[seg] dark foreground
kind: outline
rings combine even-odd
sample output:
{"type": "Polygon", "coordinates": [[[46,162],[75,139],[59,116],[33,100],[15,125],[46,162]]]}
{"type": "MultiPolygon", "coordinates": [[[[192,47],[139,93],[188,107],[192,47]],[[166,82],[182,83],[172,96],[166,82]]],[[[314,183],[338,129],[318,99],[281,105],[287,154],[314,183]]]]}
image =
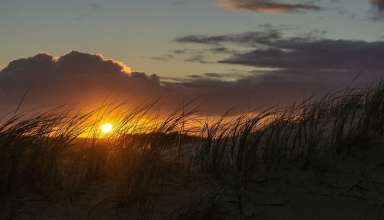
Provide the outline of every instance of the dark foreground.
{"type": "Polygon", "coordinates": [[[47,113],[27,118],[17,114],[2,120],[0,127],[0,219],[384,219],[384,88],[381,84],[374,88],[363,90],[348,90],[319,99],[305,102],[285,110],[276,109],[233,117],[227,117],[196,123],[195,110],[176,112],[163,119],[150,119],[153,126],[140,132],[145,107],[120,117],[114,135],[106,139],[94,138],[80,139],[79,135],[96,127],[89,123],[92,114],[72,115],[61,113],[47,113]],[[126,134],[141,133],[139,136],[126,134]]]}

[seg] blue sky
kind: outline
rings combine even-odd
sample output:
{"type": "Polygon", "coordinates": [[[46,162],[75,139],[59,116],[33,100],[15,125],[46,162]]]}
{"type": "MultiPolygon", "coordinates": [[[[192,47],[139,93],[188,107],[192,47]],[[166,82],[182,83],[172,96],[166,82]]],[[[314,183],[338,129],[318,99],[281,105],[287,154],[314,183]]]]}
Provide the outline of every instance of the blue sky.
{"type": "Polygon", "coordinates": [[[384,78],[384,0],[85,0],[0,0],[0,108],[13,108],[28,90],[25,106],[36,108],[63,105],[82,107],[100,105],[106,98],[138,105],[160,98],[170,108],[177,108],[183,100],[198,100],[202,114],[221,114],[226,110],[236,107],[237,112],[249,111],[250,106],[257,111],[272,106],[284,106],[308,97],[314,97],[347,87],[365,87],[384,78]],[[123,64],[128,65],[134,72],[128,72],[123,64]]]}
{"type": "Polygon", "coordinates": [[[379,40],[383,35],[383,20],[375,20],[371,19],[374,9],[368,0],[327,0],[311,1],[325,9],[320,11],[310,11],[294,13],[263,13],[251,11],[231,11],[220,8],[215,0],[112,0],[107,1],[95,0],[0,0],[0,39],[2,46],[0,52],[0,67],[4,67],[12,60],[24,57],[29,57],[42,52],[60,56],[72,50],[101,54],[109,58],[120,60],[132,67],[134,70],[158,74],[162,76],[178,77],[190,74],[200,74],[208,72],[226,72],[236,70],[249,70],[248,66],[190,62],[181,57],[174,57],[168,60],[152,59],[154,57],[163,57],[173,50],[197,47],[173,42],[175,38],[190,35],[206,35],[231,34],[259,30],[261,25],[270,25],[282,27],[287,34],[300,34],[312,31],[326,31],[325,37],[333,39],[355,39],[371,41],[379,40]]]}

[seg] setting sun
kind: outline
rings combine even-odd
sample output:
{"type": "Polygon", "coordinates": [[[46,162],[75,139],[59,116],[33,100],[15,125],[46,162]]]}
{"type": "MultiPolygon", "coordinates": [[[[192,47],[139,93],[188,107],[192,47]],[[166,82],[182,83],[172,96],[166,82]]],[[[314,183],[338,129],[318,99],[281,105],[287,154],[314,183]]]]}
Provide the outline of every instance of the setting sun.
{"type": "Polygon", "coordinates": [[[103,124],[100,128],[103,134],[104,133],[106,134],[112,132],[113,128],[112,124],[108,123],[104,123],[106,124],[103,124]]]}
{"type": "Polygon", "coordinates": [[[0,46],[0,80],[0,202],[0,219],[16,218],[31,219],[168,219],[301,219],[384,219],[384,0],[134,0],[0,0],[0,46]]]}

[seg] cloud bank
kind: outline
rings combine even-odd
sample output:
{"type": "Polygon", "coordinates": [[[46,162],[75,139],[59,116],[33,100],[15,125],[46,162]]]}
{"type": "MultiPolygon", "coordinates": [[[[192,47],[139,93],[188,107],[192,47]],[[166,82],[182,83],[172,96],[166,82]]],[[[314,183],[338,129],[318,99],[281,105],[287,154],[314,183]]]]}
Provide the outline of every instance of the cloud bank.
{"type": "Polygon", "coordinates": [[[16,60],[9,63],[7,67],[0,71],[0,100],[3,105],[13,105],[18,102],[24,93],[28,93],[25,102],[29,105],[38,106],[69,105],[84,106],[96,104],[100,104],[104,99],[121,97],[121,101],[139,102],[151,94],[141,91],[156,91],[160,86],[159,78],[155,75],[148,75],[143,73],[131,72],[129,66],[117,61],[104,59],[103,56],[73,51],[65,55],[57,58],[47,54],[39,54],[29,58],[16,60]]]}
{"type": "MultiPolygon", "coordinates": [[[[294,72],[306,71],[310,72],[315,71],[327,71],[335,73],[348,72],[352,72],[360,70],[364,70],[368,72],[380,71],[384,68],[384,64],[381,59],[384,55],[384,41],[379,41],[371,42],[359,40],[327,39],[322,37],[322,34],[308,33],[301,36],[286,37],[282,31],[271,29],[262,31],[223,35],[210,36],[192,35],[177,38],[176,41],[183,44],[200,44],[208,47],[204,50],[200,52],[207,53],[213,48],[219,46],[223,48],[232,48],[232,52],[229,57],[217,61],[223,63],[268,68],[277,68],[294,72]],[[233,50],[235,46],[246,48],[246,52],[243,50],[233,50]]],[[[227,49],[226,54],[230,50],[227,49]]]]}
{"type": "Polygon", "coordinates": [[[177,108],[183,100],[197,100],[201,114],[208,115],[220,114],[233,107],[234,113],[252,110],[258,111],[271,106],[287,105],[313,95],[322,95],[332,90],[352,85],[365,85],[375,82],[384,75],[381,59],[384,54],[384,43],[346,40],[334,40],[306,35],[299,37],[287,37],[276,29],[267,31],[253,32],[215,36],[187,36],[177,39],[183,45],[190,43],[205,45],[206,49],[200,53],[223,53],[228,57],[215,61],[232,65],[243,65],[255,68],[246,74],[228,73],[211,73],[188,75],[182,74],[172,82],[161,81],[157,75],[130,71],[128,66],[120,62],[106,59],[99,55],[83,53],[74,51],[57,58],[47,54],[41,54],[28,58],[12,61],[7,67],[0,71],[0,106],[16,107],[23,95],[27,93],[23,107],[37,108],[67,105],[74,109],[80,109],[86,106],[96,107],[107,102],[125,102],[131,105],[139,105],[160,99],[166,112],[177,108]],[[247,52],[234,50],[238,46],[247,48],[247,52]],[[232,48],[212,52],[212,48],[232,48]],[[237,79],[223,80],[228,77],[237,79]],[[359,73],[358,80],[353,81],[359,73]]]}
{"type": "MultiPolygon", "coordinates": [[[[206,47],[200,51],[203,58],[206,53],[212,55],[211,48],[224,47],[222,56],[218,56],[216,62],[232,65],[254,67],[253,75],[246,76],[234,82],[217,82],[205,77],[206,80],[194,78],[189,84],[193,86],[204,86],[208,88],[225,88],[234,92],[249,90],[249,95],[256,100],[256,105],[281,104],[285,104],[309,95],[319,95],[342,88],[350,86],[368,86],[380,79],[384,76],[384,64],[382,60],[384,53],[384,41],[371,41],[332,39],[325,38],[323,33],[312,32],[296,36],[287,36],[278,29],[269,29],[260,31],[211,36],[197,35],[191,35],[177,38],[176,41],[185,46],[189,44],[198,44],[206,47]]],[[[215,89],[212,93],[219,91],[215,89]]]]}

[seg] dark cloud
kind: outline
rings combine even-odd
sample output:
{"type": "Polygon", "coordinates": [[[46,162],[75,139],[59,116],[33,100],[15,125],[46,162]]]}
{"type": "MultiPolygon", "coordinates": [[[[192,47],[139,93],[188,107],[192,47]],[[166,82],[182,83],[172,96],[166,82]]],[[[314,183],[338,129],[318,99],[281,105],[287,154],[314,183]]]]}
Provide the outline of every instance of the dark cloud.
{"type": "Polygon", "coordinates": [[[213,48],[210,48],[209,51],[213,53],[222,54],[228,54],[226,53],[230,54],[233,53],[233,50],[229,49],[225,47],[217,47],[213,48]]]}
{"type": "Polygon", "coordinates": [[[238,64],[261,67],[267,67],[291,69],[316,69],[337,71],[342,70],[354,70],[363,68],[366,70],[379,70],[384,68],[384,63],[381,61],[384,56],[384,42],[372,42],[345,40],[338,40],[322,39],[313,41],[304,39],[292,39],[288,40],[277,41],[270,44],[268,49],[255,49],[250,52],[234,55],[227,59],[219,62],[225,63],[238,64]]]}
{"type": "Polygon", "coordinates": [[[271,74],[264,74],[260,76],[249,76],[233,81],[224,81],[212,78],[204,77],[195,77],[194,79],[177,84],[183,86],[187,91],[195,93],[199,98],[201,109],[205,112],[223,113],[230,108],[233,108],[239,112],[250,110],[260,110],[274,106],[287,106],[291,104],[295,101],[300,101],[307,97],[314,95],[320,95],[325,93],[331,89],[339,88],[346,85],[335,84],[331,85],[321,81],[303,79],[271,74]]]}
{"type": "Polygon", "coordinates": [[[373,20],[380,20],[384,18],[384,0],[369,0],[373,7],[374,7],[374,11],[375,15],[374,14],[373,20]]]}
{"type": "MultiPolygon", "coordinates": [[[[26,91],[28,92],[23,108],[27,106],[38,107],[42,106],[51,107],[56,105],[67,104],[74,108],[86,106],[98,106],[106,100],[119,102],[124,101],[133,105],[143,104],[160,98],[164,109],[174,109],[184,100],[196,99],[202,114],[220,114],[233,107],[238,112],[246,111],[252,109],[258,110],[277,105],[286,105],[309,96],[323,94],[335,89],[349,85],[356,76],[355,72],[345,67],[345,63],[335,63],[336,55],[332,55],[331,65],[335,70],[323,68],[324,64],[312,61],[298,59],[298,65],[282,59],[283,65],[276,61],[272,62],[271,56],[275,56],[273,52],[266,52],[268,58],[264,61],[255,60],[265,66],[276,66],[280,68],[251,72],[211,73],[191,75],[183,79],[177,78],[161,78],[143,73],[129,72],[128,66],[113,60],[108,60],[99,55],[76,52],[72,52],[61,57],[56,58],[46,54],[40,54],[30,58],[16,60],[12,62],[4,69],[0,71],[0,106],[15,106],[26,91]],[[317,68],[310,68],[313,64],[317,68]]],[[[373,48],[377,48],[381,43],[355,42],[348,42],[340,41],[338,47],[327,44],[322,41],[307,41],[311,42],[323,42],[319,45],[310,44],[305,46],[299,46],[299,41],[292,41],[289,45],[281,35],[276,42],[268,41],[268,46],[273,46],[277,48],[290,48],[285,50],[297,50],[302,47],[305,52],[311,45],[315,48],[321,45],[323,49],[332,48],[329,53],[334,54],[337,48],[360,48],[361,52],[366,55],[373,48]],[[350,44],[355,46],[345,46],[350,44]]],[[[372,81],[374,74],[363,73],[360,78],[372,81]]],[[[382,54],[378,52],[370,56],[371,61],[382,54]]],[[[345,55],[345,59],[352,59],[353,64],[355,55],[345,55]]],[[[256,41],[250,40],[248,45],[257,45],[256,41]]],[[[239,43],[232,37],[230,42],[239,43]]],[[[243,65],[257,66],[252,63],[247,63],[243,65]]],[[[229,62],[235,55],[229,59],[221,62],[229,62]]],[[[296,59],[298,55],[293,53],[292,56],[296,59]]],[[[358,68],[357,62],[354,67],[358,68]]],[[[376,65],[381,68],[381,64],[376,65]]]]}
{"type": "Polygon", "coordinates": [[[373,6],[377,8],[378,11],[383,12],[384,10],[384,0],[370,0],[370,2],[373,6]]]}
{"type": "Polygon", "coordinates": [[[189,78],[185,79],[179,78],[179,82],[191,81],[190,80],[190,79],[197,80],[195,79],[204,80],[222,80],[224,81],[241,79],[245,77],[249,76],[249,74],[243,74],[235,72],[231,73],[213,73],[195,74],[190,75],[186,76],[189,78]]]}
{"type": "Polygon", "coordinates": [[[41,81],[47,78],[76,77],[86,76],[88,75],[92,78],[96,78],[108,75],[108,76],[121,77],[129,77],[131,72],[130,67],[118,61],[105,59],[100,55],[95,55],[73,51],[58,58],[52,56],[47,54],[39,54],[33,57],[24,59],[20,59],[10,62],[8,66],[3,69],[0,74],[1,77],[13,78],[16,80],[22,80],[41,81]]]}
{"type": "Polygon", "coordinates": [[[103,101],[103,97],[105,98],[110,96],[114,98],[119,97],[123,101],[138,102],[145,98],[149,98],[159,90],[160,84],[159,78],[155,75],[147,75],[143,73],[131,72],[129,67],[117,61],[104,59],[102,56],[77,52],[74,51],[58,58],[55,58],[47,54],[40,54],[29,58],[12,61],[7,67],[0,71],[0,90],[4,93],[0,99],[2,103],[11,105],[17,103],[22,94],[28,91],[26,102],[32,105],[42,104],[51,106],[56,104],[95,105],[103,101]]]}
{"type": "Polygon", "coordinates": [[[219,80],[220,74],[211,73],[189,78],[183,81],[178,78],[162,78],[162,80],[168,80],[173,82],[160,82],[159,76],[136,72],[130,72],[128,67],[120,62],[113,60],[108,60],[99,55],[83,53],[74,51],[57,58],[47,54],[39,54],[29,58],[12,61],[7,67],[0,71],[0,114],[6,113],[14,110],[23,95],[27,92],[22,111],[33,109],[37,110],[62,105],[68,106],[75,110],[92,109],[106,103],[113,102],[117,103],[124,102],[130,105],[141,105],[159,99],[161,100],[162,111],[170,111],[178,107],[182,100],[191,100],[197,98],[200,105],[201,114],[219,114],[236,104],[239,110],[244,109],[241,99],[236,98],[236,94],[243,95],[240,90],[235,93],[224,88],[237,88],[219,80]],[[214,78],[212,86],[210,83],[198,86],[208,78],[214,78]],[[218,86],[217,91],[214,86],[218,86]]]}
{"type": "Polygon", "coordinates": [[[176,57],[172,54],[167,54],[165,55],[153,57],[148,57],[149,59],[158,61],[162,61],[166,62],[164,61],[169,61],[175,58],[176,57]]]}
{"type": "Polygon", "coordinates": [[[212,48],[218,45],[229,47],[240,45],[247,48],[248,52],[235,51],[227,58],[217,61],[221,63],[236,64],[258,67],[271,68],[280,68],[292,72],[303,70],[322,70],[320,71],[330,70],[336,72],[355,71],[359,69],[370,70],[382,70],[384,66],[382,59],[384,55],[384,41],[371,42],[352,40],[339,40],[323,38],[324,33],[320,32],[310,32],[301,36],[285,37],[284,34],[277,30],[268,30],[264,32],[250,32],[235,34],[212,36],[199,36],[193,35],[182,37],[175,40],[181,43],[196,43],[209,46],[205,51],[210,52],[212,48]]]}
{"type": "Polygon", "coordinates": [[[206,73],[205,76],[213,78],[221,78],[225,76],[223,74],[215,73],[206,73]]]}
{"type": "Polygon", "coordinates": [[[218,35],[214,36],[194,35],[190,35],[182,37],[176,38],[175,41],[181,43],[190,43],[203,44],[207,45],[216,46],[225,43],[234,43],[234,44],[250,46],[250,45],[255,46],[261,44],[268,44],[282,38],[282,35],[280,31],[275,29],[269,29],[265,31],[247,32],[238,34],[218,35]]]}
{"type": "Polygon", "coordinates": [[[205,55],[203,54],[198,54],[196,55],[195,55],[185,60],[185,61],[190,62],[198,63],[203,64],[207,64],[211,62],[207,61],[207,59],[205,55]]]}
{"type": "Polygon", "coordinates": [[[252,11],[257,12],[277,13],[280,12],[293,12],[314,11],[321,10],[321,7],[310,3],[293,3],[290,1],[281,2],[273,0],[217,0],[217,4],[221,7],[228,10],[252,11]]]}
{"type": "MultiPolygon", "coordinates": [[[[366,86],[384,77],[384,64],[381,59],[384,55],[384,41],[373,42],[354,40],[341,40],[324,38],[325,33],[317,31],[294,36],[288,36],[277,29],[269,29],[264,31],[212,36],[192,35],[176,39],[177,42],[185,44],[189,43],[205,45],[206,49],[202,49],[202,53],[211,53],[212,48],[231,48],[232,52],[225,59],[220,57],[216,61],[220,63],[249,66],[255,68],[253,76],[244,76],[238,80],[230,82],[224,82],[208,76],[196,78],[185,84],[192,88],[206,89],[206,94],[228,94],[230,90],[235,96],[240,97],[236,102],[247,97],[256,102],[257,107],[281,103],[285,104],[309,95],[318,95],[347,86],[366,86]]],[[[219,102],[219,98],[215,101],[219,102]]]]}

